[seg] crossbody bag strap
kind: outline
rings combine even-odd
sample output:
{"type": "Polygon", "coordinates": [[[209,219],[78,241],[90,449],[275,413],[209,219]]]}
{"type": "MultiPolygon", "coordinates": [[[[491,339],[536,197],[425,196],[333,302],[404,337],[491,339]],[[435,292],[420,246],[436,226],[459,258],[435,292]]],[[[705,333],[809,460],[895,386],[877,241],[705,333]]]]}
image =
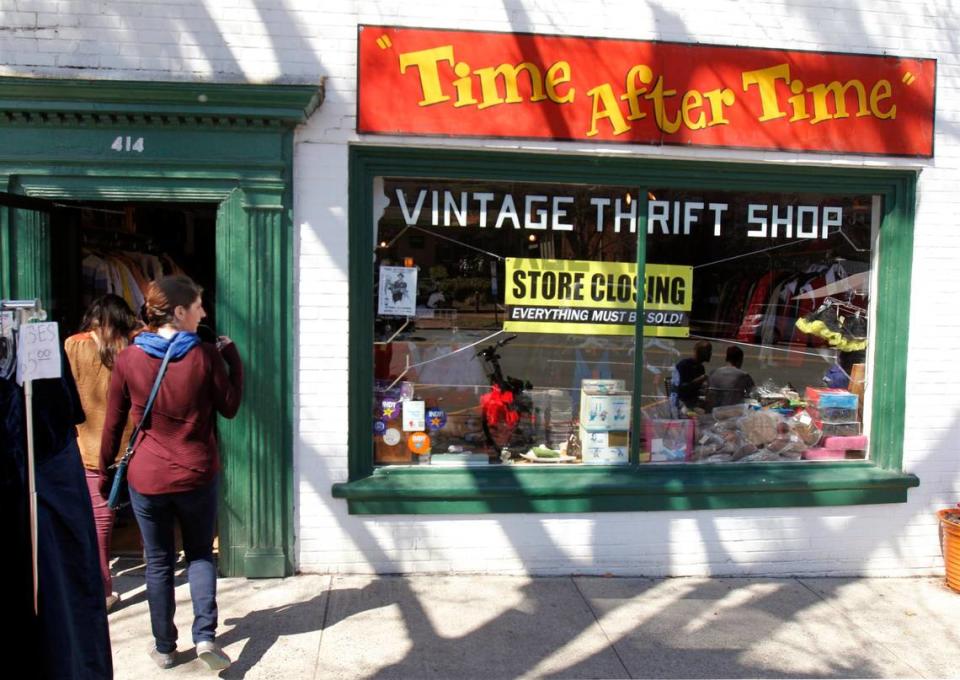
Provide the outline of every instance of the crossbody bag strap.
{"type": "Polygon", "coordinates": [[[172,354],[173,346],[173,342],[171,341],[161,363],[158,373],[154,382],[143,412],[141,419],[134,429],[129,440],[123,457],[120,462],[128,462],[132,456],[134,451],[134,445],[139,434],[151,411],[161,383],[165,373],[172,354]]]}

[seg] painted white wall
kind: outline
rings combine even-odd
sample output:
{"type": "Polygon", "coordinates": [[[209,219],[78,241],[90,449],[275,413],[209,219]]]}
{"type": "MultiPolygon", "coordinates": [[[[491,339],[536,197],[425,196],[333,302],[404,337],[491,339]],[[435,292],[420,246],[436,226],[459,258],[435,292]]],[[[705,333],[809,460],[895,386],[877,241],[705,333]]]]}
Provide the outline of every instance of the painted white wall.
{"type": "Polygon", "coordinates": [[[960,254],[960,232],[954,226],[960,208],[960,17],[953,3],[888,0],[652,1],[646,0],[424,0],[420,2],[359,0],[5,0],[0,6],[0,74],[49,77],[315,83],[326,78],[326,102],[298,133],[295,158],[296,190],[298,328],[295,447],[298,560],[306,572],[429,572],[684,574],[926,574],[942,572],[934,510],[960,500],[960,332],[960,315],[954,316],[960,281],[954,261],[960,254]],[[904,468],[922,479],[905,504],[855,507],[561,515],[535,515],[351,517],[330,492],[331,484],[347,479],[347,288],[347,144],[363,142],[545,151],[800,164],[915,168],[921,170],[912,285],[904,468]],[[928,57],[938,58],[936,157],[930,161],[782,153],[566,143],[385,138],[365,139],[355,133],[357,25],[361,23],[561,34],[928,57]]]}

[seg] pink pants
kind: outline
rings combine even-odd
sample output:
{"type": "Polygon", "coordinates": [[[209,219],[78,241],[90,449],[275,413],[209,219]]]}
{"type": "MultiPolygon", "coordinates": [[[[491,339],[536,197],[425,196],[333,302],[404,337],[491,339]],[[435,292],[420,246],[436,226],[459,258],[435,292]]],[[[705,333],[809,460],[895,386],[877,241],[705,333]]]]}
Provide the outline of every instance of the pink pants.
{"type": "Polygon", "coordinates": [[[85,469],[86,480],[91,498],[97,534],[101,573],[106,598],[112,594],[112,579],[109,566],[111,543],[115,513],[109,507],[106,500],[101,497],[99,491],[99,472],[85,469]]]}

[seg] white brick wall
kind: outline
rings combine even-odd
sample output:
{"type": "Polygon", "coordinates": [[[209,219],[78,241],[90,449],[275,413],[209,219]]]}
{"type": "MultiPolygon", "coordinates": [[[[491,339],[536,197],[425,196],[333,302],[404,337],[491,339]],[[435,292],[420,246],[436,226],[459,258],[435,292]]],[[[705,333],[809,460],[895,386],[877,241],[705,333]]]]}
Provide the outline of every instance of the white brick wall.
{"type": "Polygon", "coordinates": [[[662,574],[930,574],[942,570],[933,509],[960,500],[960,367],[960,316],[951,315],[960,287],[954,263],[960,252],[955,216],[960,212],[960,17],[952,2],[883,0],[658,1],[628,0],[426,0],[415,3],[398,0],[180,0],[117,2],[109,0],[6,0],[0,4],[0,74],[60,77],[314,83],[325,76],[327,100],[298,135],[295,158],[299,325],[295,451],[299,564],[304,572],[429,571],[662,574]],[[356,37],[358,23],[549,33],[935,57],[938,61],[936,158],[930,161],[738,151],[612,146],[570,143],[375,138],[376,143],[547,150],[578,153],[913,168],[921,169],[912,292],[904,466],[922,480],[904,505],[850,507],[573,515],[498,515],[478,517],[350,517],[344,502],[331,499],[330,484],[346,479],[347,461],[344,395],[347,381],[348,324],[343,302],[347,294],[347,143],[362,141],[355,133],[356,37]]]}

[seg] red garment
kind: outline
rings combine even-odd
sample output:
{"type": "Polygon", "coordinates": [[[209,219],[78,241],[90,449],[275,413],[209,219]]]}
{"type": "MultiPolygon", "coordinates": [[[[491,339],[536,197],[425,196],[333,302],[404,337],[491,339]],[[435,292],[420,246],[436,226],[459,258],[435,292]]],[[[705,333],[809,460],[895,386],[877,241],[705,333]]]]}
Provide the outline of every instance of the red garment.
{"type": "MultiPolygon", "coordinates": [[[[147,495],[187,491],[203,486],[213,480],[220,468],[215,432],[216,413],[232,419],[240,405],[243,380],[243,367],[235,344],[229,344],[219,353],[213,344],[200,343],[179,359],[170,361],[147,423],[139,435],[135,453],[128,468],[128,481],[139,493],[147,495]],[[230,366],[228,373],[224,361],[230,366]]],[[[127,442],[121,440],[128,411],[132,411],[133,421],[139,422],[162,360],[150,356],[138,347],[130,345],[117,356],[112,374],[100,451],[100,471],[103,476],[116,454],[127,442]]]]}
{"type": "Polygon", "coordinates": [[[763,317],[768,310],[767,308],[771,291],[776,284],[777,272],[768,270],[759,280],[751,293],[749,302],[746,306],[744,316],[735,339],[740,342],[753,343],[759,340],[763,317]]]}
{"type": "Polygon", "coordinates": [[[107,501],[99,493],[100,477],[96,471],[85,469],[85,476],[92,503],[94,523],[96,528],[101,577],[104,589],[104,597],[109,597],[112,593],[112,578],[109,565],[111,554],[111,546],[115,512],[109,508],[107,501]]]}

